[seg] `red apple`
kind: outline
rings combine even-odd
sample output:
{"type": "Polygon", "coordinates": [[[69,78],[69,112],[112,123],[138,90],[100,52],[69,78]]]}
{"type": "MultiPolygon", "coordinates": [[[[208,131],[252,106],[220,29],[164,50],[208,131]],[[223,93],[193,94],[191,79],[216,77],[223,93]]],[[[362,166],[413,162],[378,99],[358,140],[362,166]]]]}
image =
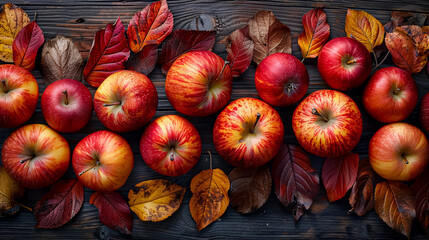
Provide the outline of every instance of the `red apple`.
{"type": "Polygon", "coordinates": [[[202,149],[201,140],[197,129],[187,120],[182,117],[175,115],[166,115],[156,119],[148,125],[142,135],[140,143],[140,151],[143,159],[148,166],[157,172],[164,175],[173,177],[182,175],[190,170],[198,161],[200,157],[202,149]]]}
{"type": "Polygon", "coordinates": [[[427,132],[425,133],[429,133],[429,92],[425,94],[421,101],[419,111],[419,120],[422,126],[422,128],[427,132]]]}
{"type": "Polygon", "coordinates": [[[309,76],[307,70],[302,62],[292,55],[285,53],[275,53],[263,59],[256,69],[255,76],[255,83],[258,94],[266,102],[274,106],[286,106],[294,104],[304,97],[309,85],[309,76]]]}
{"type": "Polygon", "coordinates": [[[213,138],[215,147],[220,156],[234,166],[242,168],[250,168],[262,166],[272,159],[278,152],[283,142],[284,130],[282,119],[275,109],[266,103],[260,100],[252,98],[242,98],[236,100],[231,103],[220,113],[215,122],[213,133],[213,138]]]}
{"type": "Polygon", "coordinates": [[[372,62],[370,54],[364,45],[355,39],[347,37],[339,37],[331,40],[322,48],[318,58],[318,69],[322,78],[330,87],[338,90],[345,91],[358,87],[370,76],[372,62]]]}
{"type": "Polygon", "coordinates": [[[382,177],[389,180],[409,181],[414,179],[425,170],[429,160],[429,147],[427,139],[423,132],[415,126],[405,123],[393,123],[384,126],[377,131],[371,139],[369,145],[369,158],[372,168],[382,177]]]}
{"type": "Polygon", "coordinates": [[[417,103],[418,99],[418,89],[410,73],[406,72],[406,71],[396,67],[388,67],[379,70],[371,77],[363,92],[363,104],[368,113],[375,119],[378,121],[386,123],[401,121],[410,115],[417,103]]]}
{"type": "Polygon", "coordinates": [[[74,171],[78,177],[79,181],[85,186],[95,191],[110,192],[119,189],[126,181],[133,168],[134,162],[133,154],[130,146],[126,140],[118,134],[105,130],[92,133],[81,140],[74,149],[72,159],[72,164],[74,171]]]}
{"type": "Polygon", "coordinates": [[[6,127],[10,128],[19,126],[31,118],[34,112],[37,104],[39,94],[39,90],[37,82],[33,75],[28,71],[21,67],[15,65],[5,64],[0,66],[0,127],[6,127]]]}
{"type": "Polygon", "coordinates": [[[186,53],[177,58],[170,68],[167,75],[165,83],[165,89],[168,100],[176,110],[184,114],[192,116],[207,116],[219,111],[227,104],[230,98],[232,90],[232,77],[230,68],[221,57],[212,52],[206,51],[196,51],[186,53]]]}
{"type": "Polygon", "coordinates": [[[141,128],[149,122],[155,114],[158,102],[157,90],[151,80],[143,74],[134,71],[126,70],[122,70],[114,73],[104,80],[97,90],[94,97],[94,109],[97,116],[104,126],[113,131],[120,132],[129,132],[141,128]]]}
{"type": "Polygon", "coordinates": [[[67,141],[59,134],[47,126],[42,124],[30,124],[22,127],[13,132],[4,142],[2,150],[2,159],[3,165],[8,174],[19,183],[22,187],[34,189],[46,187],[57,181],[66,171],[69,165],[70,155],[70,150],[67,141]]]}
{"type": "Polygon", "coordinates": [[[354,101],[345,94],[334,90],[320,90],[312,93],[301,102],[295,110],[292,119],[292,127],[299,144],[306,150],[312,154],[323,157],[338,157],[343,155],[350,151],[356,146],[360,139],[362,132],[362,118],[358,107],[354,101]]]}
{"type": "Polygon", "coordinates": [[[92,104],[92,97],[90,91],[79,81],[71,79],[64,79],[54,82],[47,87],[43,93],[41,101],[41,109],[44,117],[50,127],[60,132],[68,133],[75,132],[83,128],[91,119],[93,107],[92,104]]]}

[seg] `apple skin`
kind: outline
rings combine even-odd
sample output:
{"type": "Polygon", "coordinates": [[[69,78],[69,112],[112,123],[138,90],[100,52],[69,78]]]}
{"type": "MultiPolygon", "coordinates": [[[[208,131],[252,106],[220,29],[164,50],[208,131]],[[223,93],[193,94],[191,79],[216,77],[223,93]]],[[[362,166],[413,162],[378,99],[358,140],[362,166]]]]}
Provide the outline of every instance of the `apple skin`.
{"type": "Polygon", "coordinates": [[[410,73],[406,72],[406,71],[396,67],[388,67],[379,70],[371,77],[363,92],[363,104],[367,112],[375,119],[381,122],[388,123],[402,121],[411,114],[418,101],[418,89],[410,73]]]}
{"type": "Polygon", "coordinates": [[[322,157],[338,157],[343,155],[350,151],[356,146],[360,139],[362,132],[362,118],[358,107],[354,101],[347,95],[338,91],[332,90],[320,90],[312,93],[299,104],[295,110],[292,119],[292,127],[299,144],[307,151],[312,154],[322,157]],[[327,118],[325,122],[324,117],[327,118]]]}
{"type": "Polygon", "coordinates": [[[3,165],[7,173],[23,187],[33,189],[42,188],[51,185],[63,176],[69,166],[70,158],[70,152],[69,145],[65,138],[47,126],[42,124],[31,124],[22,127],[13,132],[4,142],[2,150],[2,159],[3,165]]]}
{"type": "Polygon", "coordinates": [[[85,186],[95,191],[107,192],[111,192],[116,190],[123,186],[131,172],[134,164],[134,157],[130,146],[124,138],[117,134],[107,130],[102,130],[93,133],[85,137],[78,143],[73,152],[72,161],[73,168],[80,182],[85,186]]]}
{"type": "Polygon", "coordinates": [[[291,54],[283,53],[275,53],[263,59],[256,69],[255,76],[255,83],[256,89],[260,97],[266,102],[274,106],[288,106],[297,102],[303,98],[308,89],[309,83],[309,76],[306,68],[303,63],[291,54]]]}
{"type": "Polygon", "coordinates": [[[331,40],[323,47],[319,55],[317,63],[319,72],[323,80],[332,88],[337,90],[346,91],[359,87],[370,75],[372,62],[370,54],[364,45],[355,39],[347,37],[339,37],[331,40]]]}
{"type": "Polygon", "coordinates": [[[25,69],[19,66],[9,64],[0,65],[0,127],[13,128],[18,126],[30,119],[34,112],[37,104],[39,94],[39,90],[37,82],[33,75],[25,69]]]}
{"type": "Polygon", "coordinates": [[[57,131],[65,133],[70,133],[75,132],[83,128],[91,119],[93,110],[92,97],[90,91],[79,81],[71,79],[63,79],[54,82],[47,87],[43,93],[41,101],[41,109],[44,117],[50,127],[57,131]]]}
{"type": "Polygon", "coordinates": [[[382,177],[388,180],[410,181],[414,179],[425,170],[429,160],[429,147],[427,139],[423,132],[415,126],[405,123],[399,122],[401,123],[392,123],[384,126],[377,131],[371,139],[369,145],[369,158],[372,168],[382,177]]]}
{"type": "Polygon", "coordinates": [[[429,133],[429,92],[425,94],[420,103],[419,114],[419,120],[422,127],[426,133],[429,133]]]}
{"type": "Polygon", "coordinates": [[[126,132],[133,131],[142,127],[148,123],[156,113],[158,102],[158,97],[156,88],[149,78],[143,74],[129,70],[122,70],[112,74],[101,83],[94,96],[94,109],[97,116],[104,126],[113,131],[118,132],[126,132]]]}
{"type": "Polygon", "coordinates": [[[227,106],[218,116],[215,122],[213,133],[213,139],[216,150],[222,158],[235,167],[246,168],[250,168],[262,166],[272,159],[279,151],[283,143],[284,129],[281,117],[276,110],[266,103],[260,100],[252,98],[242,98],[234,101],[227,106]],[[257,122],[257,115],[259,112],[261,116],[257,122]],[[256,121],[253,133],[251,130],[256,121]]]}
{"type": "Polygon", "coordinates": [[[189,121],[182,117],[175,115],[166,115],[156,119],[148,125],[142,135],[140,142],[140,150],[142,158],[148,166],[157,172],[164,175],[174,177],[183,175],[191,169],[198,161],[201,155],[202,148],[201,139],[197,130],[189,121]]]}
{"type": "Polygon", "coordinates": [[[165,89],[168,100],[177,111],[186,115],[199,117],[203,116],[207,116],[219,111],[227,104],[230,98],[232,90],[232,77],[229,65],[225,65],[225,61],[213,52],[205,51],[192,51],[184,54],[177,58],[170,68],[167,74],[165,84],[165,89]]]}

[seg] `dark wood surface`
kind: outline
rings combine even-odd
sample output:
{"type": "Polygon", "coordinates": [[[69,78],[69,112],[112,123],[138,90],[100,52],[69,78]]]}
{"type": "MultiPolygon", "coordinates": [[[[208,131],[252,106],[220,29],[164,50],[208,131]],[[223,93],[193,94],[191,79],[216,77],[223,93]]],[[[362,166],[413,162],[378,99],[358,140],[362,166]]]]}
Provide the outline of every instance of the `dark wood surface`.
{"type": "MultiPolygon", "coordinates": [[[[197,127],[202,139],[204,152],[196,166],[184,176],[168,179],[188,188],[182,206],[172,217],[157,223],[141,222],[135,214],[132,238],[162,239],[195,238],[242,238],[247,239],[278,238],[307,239],[319,238],[332,239],[342,238],[363,239],[404,239],[405,237],[391,230],[373,211],[362,218],[346,212],[350,209],[347,198],[330,204],[326,199],[322,185],[320,195],[308,212],[304,214],[298,222],[294,221],[290,213],[280,203],[272,192],[268,201],[261,209],[252,214],[244,215],[236,213],[231,206],[220,219],[201,231],[197,231],[189,210],[190,193],[189,188],[190,181],[194,175],[209,167],[207,151],[214,153],[213,166],[222,169],[228,174],[233,167],[217,155],[213,145],[212,130],[216,115],[200,118],[185,117],[197,127]]],[[[346,35],[344,31],[344,25],[347,8],[364,10],[376,17],[384,24],[390,20],[390,12],[394,10],[415,12],[422,20],[424,15],[429,14],[429,1],[423,0],[402,1],[398,0],[388,0],[298,1],[240,1],[179,0],[167,2],[174,17],[175,29],[187,28],[192,20],[200,14],[208,14],[216,18],[217,42],[236,29],[242,26],[259,10],[272,10],[276,17],[290,28],[292,33],[293,54],[300,59],[301,53],[297,43],[297,37],[302,31],[301,16],[314,7],[324,7],[331,27],[330,39],[346,35]]],[[[44,33],[46,40],[53,38],[57,33],[72,38],[86,60],[96,31],[109,23],[113,23],[119,15],[126,28],[134,13],[144,8],[151,1],[69,0],[15,0],[15,4],[23,8],[32,19],[37,11],[37,21],[44,33]]],[[[79,213],[68,223],[59,229],[49,230],[36,229],[33,213],[23,209],[17,216],[0,220],[0,239],[25,238],[61,238],[65,239],[106,237],[126,238],[118,233],[105,227],[99,222],[97,209],[88,203],[92,190],[85,189],[85,202],[79,213]]],[[[142,181],[157,178],[165,178],[144,165],[137,146],[143,129],[133,132],[122,134],[131,145],[135,155],[135,166],[125,185],[119,191],[126,199],[129,188],[142,181]]],[[[364,128],[362,137],[358,145],[353,151],[363,157],[367,156],[368,143],[374,132],[383,125],[375,121],[364,111],[361,100],[362,88],[347,92],[356,102],[363,113],[364,128]]],[[[234,79],[233,90],[231,101],[243,97],[258,97],[254,84],[254,74],[256,66],[253,62],[250,67],[241,77],[234,79]]],[[[159,97],[159,103],[155,118],[167,114],[179,114],[172,107],[165,96],[164,83],[165,77],[158,66],[148,77],[156,84],[159,97]]],[[[71,134],[63,134],[69,142],[72,150],[82,138],[91,133],[105,128],[93,113],[92,121],[81,131],[71,134]]],[[[305,64],[310,74],[310,86],[307,94],[319,89],[328,88],[320,78],[315,60],[306,60],[305,64]]],[[[282,117],[285,127],[285,143],[297,143],[290,122],[295,105],[290,107],[277,108],[282,117]]],[[[429,89],[429,79],[426,71],[413,75],[419,87],[419,100],[429,89]]],[[[23,203],[32,207],[49,188],[28,191],[23,203]]],[[[425,239],[429,237],[416,221],[413,227],[411,239],[425,239]]],[[[46,123],[40,111],[40,99],[34,116],[26,123],[46,123]]],[[[0,147],[15,129],[0,128],[0,147]]],[[[37,65],[33,73],[39,82],[40,97],[45,88],[37,65]]],[[[312,165],[320,172],[323,159],[312,156],[312,165]]],[[[214,51],[222,57],[226,56],[223,45],[216,43],[214,51]]],[[[406,122],[418,125],[416,109],[406,122]]],[[[75,178],[71,165],[64,178],[75,178]]],[[[392,66],[390,60],[381,67],[392,66]]],[[[96,90],[89,87],[93,95],[96,90]]]]}

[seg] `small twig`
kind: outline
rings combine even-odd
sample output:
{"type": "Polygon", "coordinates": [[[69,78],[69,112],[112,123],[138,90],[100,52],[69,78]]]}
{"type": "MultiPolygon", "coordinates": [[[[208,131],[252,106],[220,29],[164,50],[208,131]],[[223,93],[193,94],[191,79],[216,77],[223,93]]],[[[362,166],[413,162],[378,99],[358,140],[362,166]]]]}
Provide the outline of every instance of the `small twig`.
{"type": "Polygon", "coordinates": [[[212,162],[212,156],[210,151],[207,151],[209,155],[209,159],[210,169],[213,169],[212,162]]]}

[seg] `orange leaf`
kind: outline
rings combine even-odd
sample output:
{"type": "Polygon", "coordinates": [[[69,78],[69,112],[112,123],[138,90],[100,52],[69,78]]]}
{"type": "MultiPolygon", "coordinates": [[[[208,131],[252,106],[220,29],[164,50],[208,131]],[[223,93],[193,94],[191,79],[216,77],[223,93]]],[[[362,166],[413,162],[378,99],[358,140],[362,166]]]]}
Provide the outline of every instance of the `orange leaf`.
{"type": "Polygon", "coordinates": [[[317,8],[311,10],[305,14],[302,18],[302,22],[304,30],[302,34],[298,38],[298,45],[300,46],[303,58],[316,58],[319,54],[322,48],[327,41],[329,37],[330,33],[330,27],[327,21],[327,17],[325,13],[322,8],[317,8]]]}
{"type": "Polygon", "coordinates": [[[424,26],[421,28],[423,33],[425,33],[429,34],[429,26],[424,26]]]}
{"type": "Polygon", "coordinates": [[[345,25],[345,30],[348,37],[352,37],[360,42],[365,45],[369,52],[373,52],[375,47],[381,45],[383,42],[385,32],[384,27],[376,18],[364,11],[360,11],[356,10],[348,9],[345,25]]]}
{"type": "Polygon", "coordinates": [[[44,43],[44,36],[42,31],[35,21],[34,21],[22,28],[20,32],[17,35],[13,43],[13,60],[15,64],[24,68],[31,72],[35,66],[35,61],[39,47],[44,43]]]}
{"type": "Polygon", "coordinates": [[[197,224],[197,230],[201,230],[220,217],[226,210],[229,204],[228,191],[230,187],[230,181],[223,171],[219,169],[208,169],[202,171],[193,178],[191,182],[191,192],[193,193],[189,205],[191,214],[194,220],[197,224]]]}

